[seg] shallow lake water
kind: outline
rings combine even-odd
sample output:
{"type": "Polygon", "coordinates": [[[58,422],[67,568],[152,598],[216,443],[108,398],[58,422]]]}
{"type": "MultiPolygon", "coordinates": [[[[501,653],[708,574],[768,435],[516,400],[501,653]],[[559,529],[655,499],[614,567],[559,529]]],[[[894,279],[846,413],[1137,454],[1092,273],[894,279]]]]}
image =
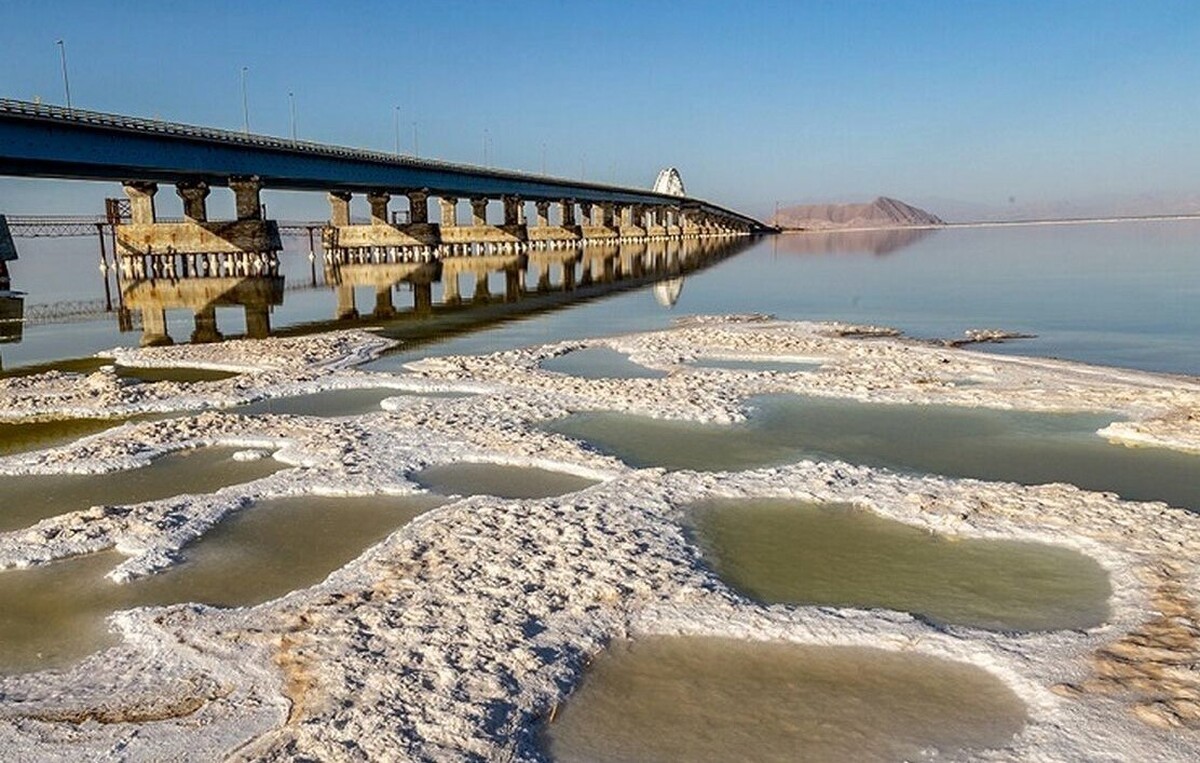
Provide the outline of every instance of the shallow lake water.
{"type": "Polygon", "coordinates": [[[118,426],[129,420],[128,418],[70,418],[66,419],[51,419],[40,421],[6,422],[0,423],[0,456],[52,447],[70,442],[81,437],[118,426]]]}
{"type": "Polygon", "coordinates": [[[546,370],[583,378],[594,379],[617,378],[625,379],[634,378],[661,378],[667,376],[665,372],[640,365],[630,360],[627,355],[606,347],[589,347],[579,349],[542,361],[540,365],[546,370]]]}
{"type": "Polygon", "coordinates": [[[427,489],[442,495],[489,495],[507,499],[540,498],[551,497],[577,491],[594,485],[597,481],[567,473],[537,468],[500,464],[459,462],[450,464],[431,466],[410,475],[411,479],[427,489]]]}
{"type": "Polygon", "coordinates": [[[234,460],[233,454],[245,448],[207,447],[170,453],[155,459],[145,467],[103,474],[83,475],[68,474],[7,476],[0,478],[0,531],[27,527],[43,519],[103,504],[110,505],[134,504],[190,493],[210,493],[224,486],[252,481],[287,467],[281,462],[269,457],[246,461],[234,460]]]}
{"type": "Polygon", "coordinates": [[[786,395],[752,398],[749,421],[729,426],[664,420],[609,412],[583,412],[545,424],[547,429],[582,440],[636,467],[659,466],[675,470],[738,470],[789,463],[805,459],[837,460],[910,472],[1034,484],[1066,482],[1091,490],[1114,492],[1129,500],[1162,500],[1176,506],[1200,510],[1200,457],[1160,448],[1132,448],[1110,443],[1093,433],[1115,417],[1092,414],[1050,414],[946,406],[888,405],[786,395]]]}
{"type": "Polygon", "coordinates": [[[614,643],[596,659],[576,691],[545,730],[545,742],[552,759],[560,763],[664,763],[704,761],[886,761],[925,759],[1008,745],[1023,726],[1027,715],[1023,703],[999,680],[976,666],[909,653],[903,654],[863,648],[810,646],[701,637],[655,637],[614,643]]]}
{"type": "Polygon", "coordinates": [[[242,606],[260,603],[315,584],[405,523],[443,500],[432,496],[303,497],[263,501],[234,513],[196,543],[184,549],[185,562],[156,575],[124,584],[116,584],[103,577],[124,559],[115,551],[92,554],[29,569],[0,571],[0,672],[8,673],[64,666],[115,641],[104,620],[112,612],[139,606],[191,602],[222,606],[242,606]]]}
{"type": "Polygon", "coordinates": [[[1084,629],[1105,623],[1111,589],[1107,573],[1095,560],[1072,550],[1052,545],[1004,540],[962,539],[932,533],[847,505],[822,505],[778,499],[729,500],[707,501],[692,508],[691,517],[698,540],[713,568],[733,587],[762,602],[893,609],[918,614],[938,622],[998,630],[1084,629]]]}

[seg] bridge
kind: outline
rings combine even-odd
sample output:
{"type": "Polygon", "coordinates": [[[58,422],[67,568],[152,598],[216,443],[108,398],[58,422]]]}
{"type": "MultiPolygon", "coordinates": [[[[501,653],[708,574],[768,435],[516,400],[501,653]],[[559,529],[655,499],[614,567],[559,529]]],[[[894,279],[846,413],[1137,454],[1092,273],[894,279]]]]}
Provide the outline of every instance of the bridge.
{"type": "Polygon", "coordinates": [[[207,221],[205,201],[211,187],[231,187],[237,199],[238,223],[261,223],[259,195],[261,188],[328,192],[331,200],[331,224],[337,228],[364,227],[371,230],[340,231],[352,244],[398,246],[485,241],[496,243],[669,235],[745,234],[767,229],[759,221],[707,201],[651,191],[250,134],[10,100],[0,99],[0,175],[123,182],[133,205],[133,225],[154,225],[153,197],[159,183],[173,183],[184,202],[184,213],[190,223],[157,236],[148,231],[129,232],[124,243],[132,250],[157,244],[181,251],[226,238],[225,248],[260,249],[273,242],[274,226],[260,224],[223,226],[207,221]],[[348,201],[354,193],[367,194],[372,210],[371,226],[349,226],[348,201]],[[556,230],[522,235],[527,203],[536,206],[538,227],[550,228],[548,209],[558,206],[556,230]],[[407,231],[392,224],[387,207],[393,197],[408,198],[407,231]],[[473,209],[469,232],[440,230],[457,226],[457,204],[468,199],[473,209]],[[503,202],[504,218],[500,226],[488,226],[486,204],[494,199],[503,202]],[[440,202],[440,224],[430,228],[427,203],[434,197],[440,202]]]}
{"type": "Polygon", "coordinates": [[[253,322],[266,326],[266,309],[277,302],[282,286],[278,258],[284,235],[308,234],[311,261],[313,232],[321,233],[325,263],[339,285],[339,316],[354,317],[353,291],[364,269],[387,271],[376,312],[387,313],[391,297],[383,292],[407,281],[421,307],[429,301],[429,283],[442,282],[447,302],[458,300],[458,275],[475,274],[477,297],[487,285],[486,273],[502,270],[512,282],[506,292],[518,296],[517,274],[540,262],[587,263],[586,247],[603,247],[610,266],[614,246],[747,236],[770,230],[756,219],[685,193],[677,172],[665,170],[654,190],[603,184],[117,115],[0,99],[0,176],[121,182],[128,201],[110,202],[106,218],[14,218],[14,232],[28,236],[76,235],[90,229],[100,235],[102,273],[108,270],[103,228],[111,235],[122,306],[142,306],[147,344],[168,341],[161,304],[143,296],[162,288],[188,291],[187,305],[196,312],[197,336],[213,336],[214,288],[226,295],[257,289],[263,294],[253,322]],[[264,189],[324,192],[330,204],[329,223],[287,223],[268,219],[260,197],[264,189]],[[228,188],[234,195],[236,219],[210,220],[207,201],[214,188],[228,188]],[[182,203],[183,219],[160,218],[154,202],[161,184],[171,184],[182,203]],[[364,194],[371,213],[367,220],[351,218],[351,199],[364,194]],[[469,204],[469,215],[461,216],[463,201],[469,204]]]}

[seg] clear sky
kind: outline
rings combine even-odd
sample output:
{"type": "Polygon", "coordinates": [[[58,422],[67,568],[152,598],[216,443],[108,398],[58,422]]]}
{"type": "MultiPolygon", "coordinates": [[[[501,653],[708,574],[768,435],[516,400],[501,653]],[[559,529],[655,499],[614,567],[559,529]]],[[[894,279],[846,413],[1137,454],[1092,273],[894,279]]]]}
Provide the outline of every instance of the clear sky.
{"type": "MultiPolygon", "coordinates": [[[[879,194],[999,204],[1010,197],[1057,200],[1111,193],[1200,192],[1200,2],[858,2],[614,2],[261,2],[61,2],[6,0],[0,8],[0,97],[64,101],[57,39],[65,39],[74,106],[237,129],[242,125],[241,68],[246,65],[250,126],[256,132],[285,135],[290,131],[288,93],[294,92],[301,138],[392,151],[396,105],[400,107],[401,150],[411,153],[415,120],[421,156],[482,163],[486,144],[492,165],[541,170],[561,175],[649,186],[661,166],[677,165],[691,193],[753,212],[767,212],[775,201],[867,199],[879,194]]],[[[0,180],[0,211],[93,212],[111,186],[0,180]]],[[[324,213],[322,200],[288,201],[280,216],[324,213]]]]}

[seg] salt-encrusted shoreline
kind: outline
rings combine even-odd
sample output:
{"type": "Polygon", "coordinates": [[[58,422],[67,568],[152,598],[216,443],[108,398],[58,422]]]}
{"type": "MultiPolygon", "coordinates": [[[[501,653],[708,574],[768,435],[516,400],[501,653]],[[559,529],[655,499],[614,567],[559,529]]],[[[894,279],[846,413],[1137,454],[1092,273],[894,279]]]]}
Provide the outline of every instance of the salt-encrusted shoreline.
{"type": "Polygon", "coordinates": [[[972,661],[1004,679],[1030,706],[1031,722],[1012,747],[982,756],[997,759],[1176,759],[1198,755],[1200,627],[1190,593],[1199,581],[1200,516],[1154,503],[1135,504],[1061,485],[1033,486],[906,476],[843,464],[809,462],[731,475],[633,469],[536,426],[573,410],[604,409],[702,421],[737,422],[747,396],[790,391],[878,402],[1114,412],[1127,420],[1104,429],[1109,438],[1200,452],[1200,381],[936,347],[837,326],[728,317],[690,320],[673,330],[595,340],[669,373],[664,379],[582,379],[542,371],[538,362],[586,343],[572,342],[478,357],[437,358],[414,363],[403,378],[353,369],[388,346],[373,334],[347,332],[294,339],[122,351],[120,363],[241,369],[239,378],[193,384],[110,384],[103,376],[86,385],[57,374],[0,382],[11,418],[52,410],[83,415],[226,408],[255,398],[339,388],[394,386],[399,391],[473,391],[464,398],[394,397],[378,413],[343,419],[206,412],[194,417],[131,424],[55,449],[0,458],[0,474],[104,471],[136,467],[169,450],[217,443],[272,450],[290,469],[206,496],[79,512],[0,536],[0,566],[21,566],[114,546],[129,558],[110,577],[126,581],[173,564],[182,546],[253,500],[283,495],[405,493],[419,490],[405,475],[427,464],[476,459],[557,468],[605,481],[559,499],[510,501],[481,497],[451,502],[418,518],[319,585],[257,607],[225,611],[187,605],[136,610],[113,617],[125,641],[67,671],[0,678],[0,749],[29,758],[214,759],[540,759],[535,733],[547,712],[567,695],[589,658],[611,637],[652,633],[697,633],[827,644],[863,644],[972,661]],[[1114,590],[1111,622],[1092,631],[1007,635],[962,628],[939,628],[901,613],[757,605],[734,594],[708,571],[679,526],[687,503],[715,496],[777,496],[856,503],[893,518],[953,535],[1022,538],[1062,544],[1092,555],[1110,571],[1114,590]],[[816,373],[781,373],[714,370],[678,365],[699,356],[820,361],[816,373]]]}

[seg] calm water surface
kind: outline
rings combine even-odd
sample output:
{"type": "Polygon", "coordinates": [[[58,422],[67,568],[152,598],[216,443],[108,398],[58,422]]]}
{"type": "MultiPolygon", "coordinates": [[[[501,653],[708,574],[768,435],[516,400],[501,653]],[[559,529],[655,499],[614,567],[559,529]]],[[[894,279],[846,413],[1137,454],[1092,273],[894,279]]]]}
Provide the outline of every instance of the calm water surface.
{"type": "Polygon", "coordinates": [[[1115,417],[1092,414],[1053,414],[929,405],[889,405],[785,395],[754,397],[748,422],[733,425],[701,424],[606,412],[585,412],[547,423],[546,428],[584,441],[636,467],[659,466],[675,470],[725,471],[791,463],[806,458],[843,461],[880,468],[1028,484],[1067,482],[1086,489],[1114,492],[1129,500],[1157,500],[1200,511],[1200,456],[1159,448],[1134,448],[1111,444],[1093,433],[1115,417]]]}
{"type": "Polygon", "coordinates": [[[699,637],[655,637],[614,643],[595,660],[579,687],[545,731],[546,747],[556,763],[693,763],[697,761],[891,761],[924,759],[1007,745],[1026,723],[1025,705],[1000,681],[978,667],[916,654],[901,654],[866,648],[808,646],[699,637]]]}
{"type": "Polygon", "coordinates": [[[459,462],[428,467],[411,475],[411,479],[427,489],[442,495],[459,495],[463,496],[488,495],[511,499],[552,497],[580,490],[594,485],[597,481],[571,474],[543,469],[502,464],[459,462]]]}
{"type": "Polygon", "coordinates": [[[1044,544],[999,540],[966,539],[936,534],[846,505],[823,505],[777,499],[708,501],[692,508],[692,522],[706,557],[723,579],[750,597],[765,602],[894,609],[914,613],[936,621],[995,630],[1043,630],[1091,628],[1105,623],[1111,589],[1107,573],[1096,561],[1073,550],[1044,544]]]}
{"type": "Polygon", "coordinates": [[[126,584],[116,584],[103,577],[125,558],[114,551],[92,554],[29,569],[0,571],[0,672],[16,672],[64,666],[113,642],[104,619],[115,610],[188,601],[228,607],[256,604],[317,583],[399,527],[442,501],[430,496],[332,498],[309,496],[265,501],[236,512],[183,552],[186,561],[161,573],[126,584]]]}
{"type": "MultiPolygon", "coordinates": [[[[490,352],[515,346],[663,327],[677,316],[701,313],[766,312],[793,319],[826,319],[887,324],[921,337],[959,336],[967,328],[991,327],[1037,334],[1037,339],[985,347],[986,351],[1060,356],[1089,362],[1200,375],[1200,232],[1200,221],[1169,221],[1114,224],[790,235],[764,238],[744,253],[684,278],[674,306],[663,307],[648,287],[451,336],[381,360],[377,368],[397,368],[405,361],[434,354],[490,352]]],[[[14,287],[28,292],[26,307],[103,296],[100,282],[66,281],[67,263],[85,264],[94,271],[95,243],[89,240],[17,240],[22,257],[13,267],[14,287]]],[[[120,334],[112,319],[70,324],[27,324],[21,342],[0,346],[0,361],[6,367],[83,355],[118,344],[137,344],[138,333],[120,334]]],[[[334,293],[321,282],[315,289],[288,290],[284,304],[273,309],[272,322],[276,329],[334,317],[334,293]]],[[[289,238],[282,260],[289,289],[309,283],[307,252],[289,238]]],[[[217,308],[222,331],[231,336],[245,329],[240,308],[217,308]]],[[[186,311],[170,310],[171,334],[178,339],[189,336],[193,321],[186,311]]],[[[395,294],[398,308],[410,304],[402,289],[395,294]]],[[[369,311],[368,296],[359,305],[369,311]]]]}

